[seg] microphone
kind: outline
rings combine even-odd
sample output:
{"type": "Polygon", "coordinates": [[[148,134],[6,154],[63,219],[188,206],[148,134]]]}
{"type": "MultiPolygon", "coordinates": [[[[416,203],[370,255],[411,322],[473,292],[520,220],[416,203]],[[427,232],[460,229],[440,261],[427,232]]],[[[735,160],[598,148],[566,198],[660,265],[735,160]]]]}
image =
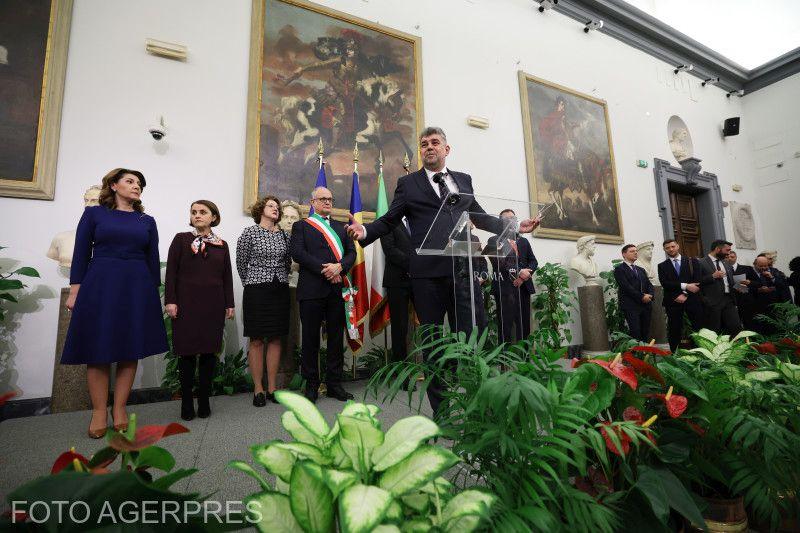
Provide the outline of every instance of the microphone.
{"type": "Polygon", "coordinates": [[[448,205],[452,206],[456,204],[460,201],[460,195],[452,189],[449,183],[444,179],[444,175],[440,173],[436,173],[432,178],[435,183],[439,184],[440,182],[444,184],[450,193],[447,199],[448,205]]]}

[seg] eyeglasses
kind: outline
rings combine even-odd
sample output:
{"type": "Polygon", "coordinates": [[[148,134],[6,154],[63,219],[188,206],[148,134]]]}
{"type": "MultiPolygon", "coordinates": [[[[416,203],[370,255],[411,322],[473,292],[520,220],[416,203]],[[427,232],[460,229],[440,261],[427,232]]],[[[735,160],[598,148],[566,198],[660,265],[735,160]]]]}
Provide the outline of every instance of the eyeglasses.
{"type": "Polygon", "coordinates": [[[313,199],[322,203],[325,203],[333,205],[334,201],[335,200],[331,197],[321,197],[319,198],[313,199]]]}

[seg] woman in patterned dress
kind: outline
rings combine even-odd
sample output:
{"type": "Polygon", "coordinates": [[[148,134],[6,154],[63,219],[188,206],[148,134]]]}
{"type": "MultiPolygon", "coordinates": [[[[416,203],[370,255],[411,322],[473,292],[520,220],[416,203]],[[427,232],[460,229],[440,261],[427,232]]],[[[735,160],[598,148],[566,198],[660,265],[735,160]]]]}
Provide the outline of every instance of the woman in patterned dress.
{"type": "Polygon", "coordinates": [[[243,314],[244,336],[249,338],[248,361],[254,384],[253,406],[260,407],[266,405],[267,398],[276,403],[274,396],[277,374],[280,362],[281,338],[288,334],[290,309],[289,296],[289,275],[291,263],[289,235],[278,227],[282,212],[279,199],[274,196],[266,196],[251,207],[251,216],[256,224],[245,229],[237,241],[236,264],[244,288],[243,299],[243,314]],[[263,386],[264,358],[265,350],[268,386],[266,392],[263,386]]]}

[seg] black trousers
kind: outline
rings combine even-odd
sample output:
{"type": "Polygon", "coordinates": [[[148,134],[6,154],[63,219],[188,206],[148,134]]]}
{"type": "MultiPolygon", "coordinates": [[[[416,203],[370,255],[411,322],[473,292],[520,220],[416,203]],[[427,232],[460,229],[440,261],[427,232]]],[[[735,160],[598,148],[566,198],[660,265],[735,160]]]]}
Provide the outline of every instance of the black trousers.
{"type": "Polygon", "coordinates": [[[651,303],[646,305],[634,307],[623,307],[622,310],[628,326],[630,336],[633,338],[643,342],[649,342],[649,336],[651,316],[651,303]]]}
{"type": "Polygon", "coordinates": [[[724,332],[732,336],[738,334],[741,329],[741,323],[733,294],[726,294],[721,301],[714,304],[706,304],[703,309],[704,319],[703,323],[704,327],[718,333],[724,332]]]}
{"type": "Polygon", "coordinates": [[[407,340],[409,325],[409,303],[413,302],[413,293],[410,287],[387,287],[387,297],[391,320],[392,361],[402,361],[406,359],[408,355],[408,340],[407,340]]]}
{"type": "MultiPolygon", "coordinates": [[[[452,332],[460,331],[468,333],[472,331],[472,311],[473,307],[470,302],[470,290],[467,278],[459,279],[459,283],[455,283],[452,276],[432,278],[412,278],[412,288],[416,311],[421,324],[429,324],[443,326],[446,314],[452,332]]],[[[481,286],[476,282],[472,281],[473,287],[476,327],[481,329],[486,327],[486,321],[481,286]]],[[[433,379],[427,390],[429,401],[436,416],[443,398],[444,385],[439,379],[433,379]]]]}
{"type": "Polygon", "coordinates": [[[674,353],[680,344],[682,337],[684,315],[688,316],[693,329],[698,331],[702,326],[702,306],[696,302],[688,306],[686,303],[678,305],[673,305],[665,308],[667,319],[668,339],[670,350],[674,353]]]}
{"type": "Polygon", "coordinates": [[[326,321],[327,331],[326,382],[328,386],[337,385],[341,382],[343,370],[343,350],[345,319],[344,301],[340,293],[333,291],[325,298],[302,300],[298,303],[302,329],[301,362],[301,374],[309,386],[317,386],[320,381],[318,366],[318,356],[320,344],[320,331],[322,320],[326,321]]]}
{"type": "Polygon", "coordinates": [[[500,342],[515,342],[529,337],[531,328],[531,296],[526,290],[515,287],[510,283],[501,282],[500,291],[495,287],[494,295],[497,308],[497,315],[500,322],[499,334],[500,342]]]}

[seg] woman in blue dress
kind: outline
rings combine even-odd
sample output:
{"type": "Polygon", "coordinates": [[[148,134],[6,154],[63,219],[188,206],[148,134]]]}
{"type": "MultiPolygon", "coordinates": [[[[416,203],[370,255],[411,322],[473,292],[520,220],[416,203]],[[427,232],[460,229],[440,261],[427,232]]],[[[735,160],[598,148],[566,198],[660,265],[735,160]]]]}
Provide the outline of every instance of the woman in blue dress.
{"type": "Polygon", "coordinates": [[[145,214],[140,198],[146,183],[142,172],[119,168],[111,171],[103,179],[99,206],[87,207],[78,225],[70,279],[70,292],[66,305],[72,314],[61,360],[61,364],[86,364],[88,386],[93,408],[88,434],[93,438],[102,438],[106,432],[110,363],[117,363],[112,414],[115,429],[123,432],[127,427],[126,405],[136,372],[138,360],[148,356],[166,352],[168,347],[159,295],[160,271],[157,228],[154,218],[145,214]]]}

